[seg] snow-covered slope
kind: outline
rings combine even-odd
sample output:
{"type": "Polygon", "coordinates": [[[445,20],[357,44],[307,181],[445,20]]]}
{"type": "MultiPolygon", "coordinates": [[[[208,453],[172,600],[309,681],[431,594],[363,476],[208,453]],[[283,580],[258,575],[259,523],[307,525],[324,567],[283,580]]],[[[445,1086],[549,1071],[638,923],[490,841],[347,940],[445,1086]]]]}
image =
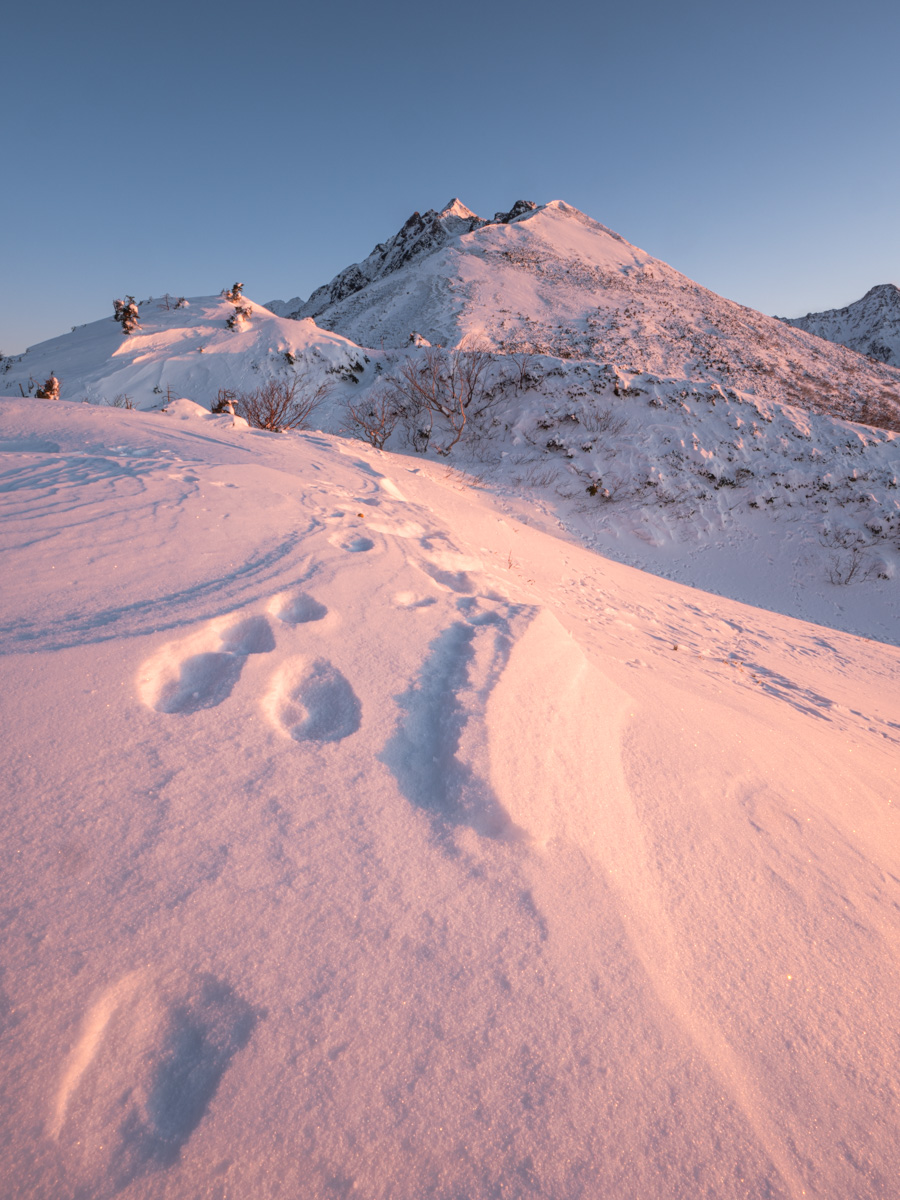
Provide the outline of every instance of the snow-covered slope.
{"type": "MultiPolygon", "coordinates": [[[[888,641],[900,641],[900,438],[882,429],[860,426],[709,381],[626,370],[610,363],[537,355],[527,358],[494,354],[483,380],[489,405],[483,419],[471,423],[449,459],[506,497],[515,494],[594,548],[623,561],[753,603],[888,641]]],[[[235,332],[225,326],[235,306],[222,298],[199,298],[178,311],[159,301],[141,304],[141,330],[128,338],[110,317],[33,348],[0,377],[8,392],[25,391],[55,370],[65,399],[107,401],[126,395],[140,408],[161,408],[172,397],[186,397],[208,407],[220,388],[239,393],[271,379],[313,388],[326,383],[329,395],[313,416],[317,427],[333,433],[353,431],[347,404],[365,407],[378,401],[405,363],[425,363],[429,349],[365,350],[311,321],[280,318],[258,305],[235,332]]],[[[387,447],[411,453],[409,422],[398,423],[387,447]]],[[[610,235],[608,252],[626,257],[635,253],[610,235]]],[[[570,217],[559,217],[570,228],[583,228],[570,217]]],[[[823,347],[818,338],[786,332],[823,347]]]]}
{"type": "MultiPolygon", "coordinates": [[[[470,215],[431,221],[442,233],[431,237],[425,250],[384,275],[364,264],[349,268],[303,305],[275,305],[280,311],[315,317],[318,323],[366,346],[405,346],[414,331],[435,343],[453,345],[466,338],[508,352],[527,348],[558,357],[601,361],[633,371],[714,383],[759,396],[858,419],[879,409],[900,425],[900,371],[788,327],[783,322],[716,296],[564,202],[555,201],[506,222],[479,223],[470,215]]],[[[380,260],[377,252],[366,263],[380,260]]]]}
{"type": "Polygon", "coordinates": [[[0,393],[30,395],[52,372],[60,379],[62,399],[102,404],[130,401],[138,408],[159,408],[170,398],[187,396],[209,407],[215,400],[219,389],[251,390],[269,378],[337,384],[366,367],[360,349],[341,336],[319,328],[311,321],[287,321],[250,300],[241,301],[253,311],[233,329],[227,326],[237,307],[222,296],[193,298],[179,308],[171,297],[140,302],[140,326],[134,334],[123,336],[122,327],[110,316],[28,349],[24,355],[0,360],[0,393]]]}
{"type": "Polygon", "coordinates": [[[532,509],[536,501],[581,542],[619,560],[759,605],[887,641],[900,642],[900,436],[733,391],[641,375],[629,376],[567,361],[538,360],[530,366],[535,379],[500,415],[510,432],[474,441],[463,460],[487,487],[518,495],[532,509]]]}
{"type": "Polygon", "coordinates": [[[879,361],[900,367],[900,288],[890,283],[874,286],[859,300],[843,308],[817,313],[811,313],[799,318],[782,318],[786,324],[805,330],[829,341],[841,344],[879,361]]]}
{"type": "Polygon", "coordinates": [[[514,517],[515,498],[475,491],[443,464],[385,454],[340,438],[256,433],[180,400],[165,415],[41,401],[0,400],[0,701],[4,730],[0,798],[3,826],[0,1171],[6,1194],[45,1200],[191,1200],[198,1196],[496,1200],[497,1196],[605,1200],[885,1200],[899,1175],[896,997],[900,988],[900,840],[897,835],[900,651],[643,575],[514,517]]]}

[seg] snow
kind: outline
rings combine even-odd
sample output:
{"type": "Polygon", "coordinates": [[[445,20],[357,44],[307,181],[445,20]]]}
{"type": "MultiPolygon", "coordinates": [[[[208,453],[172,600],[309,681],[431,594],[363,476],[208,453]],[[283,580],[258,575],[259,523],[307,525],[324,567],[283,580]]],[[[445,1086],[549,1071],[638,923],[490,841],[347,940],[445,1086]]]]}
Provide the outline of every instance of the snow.
{"type": "Polygon", "coordinates": [[[186,396],[210,406],[221,386],[249,391],[268,378],[287,376],[291,365],[286,354],[297,360],[299,374],[315,366],[318,372],[342,369],[361,354],[360,349],[342,337],[317,328],[312,321],[287,321],[252,301],[252,316],[233,332],[225,324],[236,312],[235,305],[220,296],[190,298],[187,307],[177,309],[174,297],[139,302],[140,330],[126,337],[111,315],[31,348],[22,357],[5,359],[0,370],[0,389],[6,394],[33,394],[33,381],[42,382],[52,371],[60,377],[62,398],[110,405],[117,396],[128,397],[138,408],[161,407],[167,399],[186,396]]]}
{"type": "MultiPolygon", "coordinates": [[[[637,499],[604,506],[620,516],[599,527],[564,454],[528,446],[539,413],[537,388],[508,394],[510,429],[469,448],[490,482],[433,459],[381,452],[330,432],[272,435],[206,412],[210,389],[257,376],[274,331],[311,362],[341,363],[356,350],[336,334],[255,311],[245,334],[224,331],[225,302],[194,300],[186,311],[209,353],[189,388],[187,336],[142,305],[143,342],[104,322],[49,345],[65,389],[64,346],[83,352],[81,378],[106,391],[167,378],[178,394],[163,413],[10,397],[0,401],[4,826],[2,1036],[3,1180],[27,1197],[386,1197],[885,1198],[900,1172],[896,1133],[900,858],[897,825],[900,648],[774,610],[815,608],[815,593],[846,597],[844,619],[897,632],[892,579],[830,586],[802,556],[814,535],[813,502],[737,509],[732,523],[708,500],[684,541],[658,534],[666,508],[646,505],[657,550],[639,536],[637,499]],[[584,543],[638,542],[682,571],[707,569],[723,589],[746,554],[764,609],[635,569],[584,543]],[[577,482],[579,504],[542,484],[514,485],[521,450],[577,482]],[[749,552],[759,543],[794,574],[789,585],[749,552]]],[[[857,472],[839,516],[886,510],[898,441],[890,434],[748,395],[679,398],[642,376],[628,394],[609,376],[590,400],[568,397],[577,364],[541,359],[543,409],[561,421],[563,397],[582,415],[616,405],[630,426],[613,448],[631,480],[679,444],[685,481],[703,463],[715,474],[758,459],[796,489],[829,473],[837,491],[857,472]]]]}
{"type": "Polygon", "coordinates": [[[900,365],[900,289],[893,283],[874,286],[859,300],[841,309],[809,314],[795,319],[781,318],[788,324],[807,331],[827,340],[839,343],[875,359],[895,366],[900,365]]]}
{"type": "Polygon", "coordinates": [[[272,304],[280,312],[311,318],[363,346],[404,347],[413,329],[434,344],[453,345],[473,339],[500,352],[527,350],[567,360],[578,359],[610,364],[624,371],[708,383],[767,399],[872,422],[878,409],[900,428],[900,371],[716,295],[564,202],[555,200],[506,224],[478,220],[473,231],[454,234],[437,213],[429,212],[424,246],[417,241],[411,257],[404,229],[380,248],[388,258],[386,270],[380,253],[346,269],[303,304],[272,304]]]}
{"type": "MultiPolygon", "coordinates": [[[[792,392],[797,368],[781,365],[770,375],[746,375],[743,387],[714,371],[667,375],[566,352],[567,358],[538,352],[528,358],[523,377],[513,357],[495,351],[485,379],[494,404],[454,450],[451,461],[482,480],[502,504],[617,560],[744,601],[895,644],[900,638],[900,437],[890,429],[848,421],[844,404],[819,391],[805,408],[778,398],[792,392]]],[[[141,410],[168,408],[169,415],[203,419],[220,390],[249,391],[270,380],[329,390],[313,420],[323,430],[336,434],[354,428],[346,407],[376,396],[407,359],[430,352],[422,334],[410,345],[408,327],[402,349],[364,348],[308,319],[288,320],[251,301],[252,315],[241,333],[225,328],[235,306],[221,297],[194,297],[183,310],[159,301],[141,304],[141,332],[125,338],[111,316],[31,349],[0,376],[9,395],[57,371],[63,400],[109,402],[122,395],[141,410]]],[[[636,252],[614,234],[566,205],[552,204],[507,224],[488,225],[461,239],[518,237],[517,231],[541,229],[545,303],[562,305],[569,294],[552,266],[566,237],[580,241],[588,263],[607,251],[624,271],[636,252]]],[[[868,387],[880,395],[881,383],[865,373],[877,370],[900,385],[900,372],[753,313],[783,336],[820,346],[834,388],[842,396],[858,386],[864,412],[868,387]],[[843,356],[859,365],[849,377],[842,368],[843,356]]],[[[393,280],[412,284],[446,252],[437,250],[358,294],[372,310],[369,292],[393,280]]],[[[491,287],[508,296],[534,279],[527,271],[509,280],[491,257],[491,287]]],[[[721,361],[751,354],[738,334],[718,342],[721,361]]],[[[387,449],[410,452],[407,433],[402,423],[387,442],[387,449]]],[[[721,316],[727,302],[706,294],[721,316]]],[[[467,321],[483,319],[469,302],[467,321]]],[[[436,429],[434,446],[452,440],[436,429]]],[[[688,321],[693,299],[678,319],[688,321]]]]}

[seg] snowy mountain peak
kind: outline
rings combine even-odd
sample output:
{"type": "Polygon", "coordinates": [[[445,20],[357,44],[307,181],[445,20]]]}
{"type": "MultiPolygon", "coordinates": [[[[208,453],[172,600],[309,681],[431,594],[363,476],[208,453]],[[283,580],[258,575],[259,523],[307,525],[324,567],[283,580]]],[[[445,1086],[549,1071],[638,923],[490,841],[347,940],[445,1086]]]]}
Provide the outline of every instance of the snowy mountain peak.
{"type": "Polygon", "coordinates": [[[267,306],[276,314],[295,318],[318,317],[327,309],[360,291],[371,283],[394,273],[416,259],[429,255],[460,236],[490,224],[511,222],[536,210],[538,206],[530,201],[518,200],[509,211],[496,213],[492,221],[480,217],[455,197],[440,211],[413,212],[398,232],[385,242],[377,244],[368,257],[360,263],[351,264],[325,285],[315,290],[305,303],[299,296],[289,301],[271,301],[267,306]]]}
{"type": "Polygon", "coordinates": [[[444,208],[439,215],[441,219],[454,216],[467,220],[474,218],[477,219],[477,215],[465,205],[462,202],[459,198],[452,198],[444,208]]]}
{"type": "Polygon", "coordinates": [[[875,360],[900,367],[900,289],[894,283],[884,283],[873,287],[859,300],[842,308],[815,313],[794,319],[782,318],[785,323],[862,353],[875,360]]]}
{"type": "Polygon", "coordinates": [[[867,292],[862,300],[881,299],[887,302],[900,305],[900,287],[892,283],[884,283],[886,284],[876,285],[867,292]]]}
{"type": "MultiPolygon", "coordinates": [[[[406,348],[414,332],[432,345],[453,346],[471,340],[500,353],[539,353],[559,358],[612,364],[635,373],[708,382],[720,387],[895,428],[900,404],[900,373],[891,364],[891,341],[867,339],[861,346],[829,346],[771,317],[740,306],[710,292],[560,198],[537,207],[524,200],[486,222],[454,200],[440,212],[415,213],[392,239],[378,246],[364,263],[351,266],[304,304],[299,300],[268,306],[282,315],[314,318],[317,324],[365,347],[406,348]],[[858,361],[857,348],[881,362],[858,361]]],[[[871,314],[861,324],[894,320],[900,355],[900,307],[894,304],[897,288],[882,288],[861,303],[871,314]]]]}

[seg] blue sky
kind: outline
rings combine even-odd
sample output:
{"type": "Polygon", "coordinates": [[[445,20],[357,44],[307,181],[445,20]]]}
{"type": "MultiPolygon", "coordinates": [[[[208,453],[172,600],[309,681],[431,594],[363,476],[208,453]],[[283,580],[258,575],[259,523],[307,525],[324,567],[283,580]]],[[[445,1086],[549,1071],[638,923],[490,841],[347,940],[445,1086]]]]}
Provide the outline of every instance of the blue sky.
{"type": "Polygon", "coordinates": [[[877,283],[900,280],[897,47],[900,13],[896,0],[820,1],[591,3],[423,4],[306,3],[187,0],[142,5],[90,0],[81,5],[18,2],[4,19],[4,104],[0,113],[2,265],[0,350],[9,354],[110,312],[115,295],[208,294],[240,278],[255,301],[304,295],[397,230],[412,211],[442,206],[455,194],[483,216],[525,199],[565,199],[709,288],[766,312],[790,315],[846,304],[877,283]]]}

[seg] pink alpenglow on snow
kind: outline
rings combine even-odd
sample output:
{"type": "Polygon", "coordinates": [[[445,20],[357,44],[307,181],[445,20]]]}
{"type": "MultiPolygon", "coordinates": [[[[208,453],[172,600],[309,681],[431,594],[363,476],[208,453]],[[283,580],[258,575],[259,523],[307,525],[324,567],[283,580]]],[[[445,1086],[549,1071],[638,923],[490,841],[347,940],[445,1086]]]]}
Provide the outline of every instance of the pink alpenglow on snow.
{"type": "MultiPolygon", "coordinates": [[[[763,608],[647,573],[574,542],[572,532],[649,547],[637,507],[623,499],[616,530],[589,525],[595,495],[566,501],[536,480],[531,501],[511,478],[529,466],[503,460],[490,490],[431,458],[398,455],[327,433],[267,434],[181,398],[163,414],[13,397],[0,401],[0,520],[4,826],[2,1022],[5,1194],[63,1199],[237,1197],[493,1198],[884,1200],[900,1175],[896,998],[900,991],[900,649],[774,611],[869,593],[851,582],[798,589],[771,569],[734,587],[759,590],[763,608]]],[[[672,449],[716,474],[712,425],[742,417],[747,462],[800,451],[800,415],[771,403],[767,423],[750,404],[685,397],[684,408],[653,408],[645,395],[619,397],[633,427],[619,461],[630,469],[672,449]]],[[[707,576],[726,591],[744,546],[776,527],[805,538],[801,509],[710,522],[711,506],[678,524],[675,504],[652,515],[655,550],[685,575],[702,570],[703,546],[718,537],[726,552],[707,576]],[[693,554],[676,555],[684,529],[693,554]]],[[[876,501],[890,436],[811,417],[803,452],[855,440],[876,501]]],[[[346,339],[254,308],[247,332],[196,330],[196,341],[225,357],[273,321],[344,359],[346,339]]],[[[170,335],[142,305],[142,330],[125,339],[109,320],[107,353],[138,374],[170,335]]],[[[891,628],[891,601],[843,617],[891,628]]],[[[524,402],[518,429],[532,435],[535,409],[524,402]]]]}

